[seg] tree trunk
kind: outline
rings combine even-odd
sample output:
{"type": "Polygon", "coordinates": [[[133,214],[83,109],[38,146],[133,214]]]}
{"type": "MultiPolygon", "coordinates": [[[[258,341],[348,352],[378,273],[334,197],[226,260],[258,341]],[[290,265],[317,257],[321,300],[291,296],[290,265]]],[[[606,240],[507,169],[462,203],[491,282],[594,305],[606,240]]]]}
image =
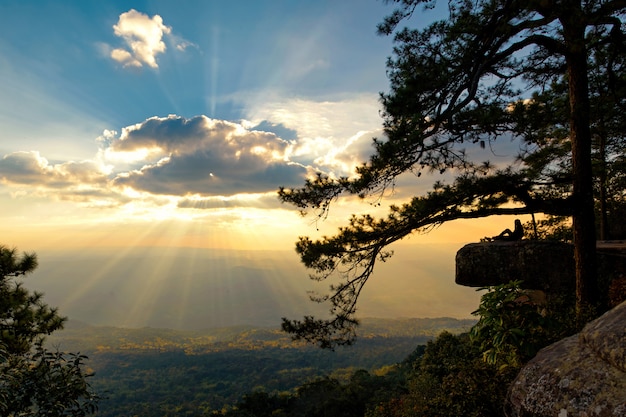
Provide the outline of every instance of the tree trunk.
{"type": "Polygon", "coordinates": [[[600,216],[599,223],[599,236],[600,240],[606,240],[610,239],[610,234],[608,217],[607,198],[607,192],[606,188],[607,182],[607,171],[606,148],[606,132],[604,128],[604,122],[602,119],[600,122],[598,138],[598,153],[599,151],[597,166],[598,164],[598,180],[599,184],[598,189],[599,194],[598,198],[599,202],[599,212],[600,216]]]}
{"type": "Polygon", "coordinates": [[[585,32],[586,24],[582,11],[580,0],[573,0],[570,7],[563,7],[571,13],[562,20],[567,51],[566,58],[569,88],[570,120],[570,137],[572,149],[573,189],[573,221],[574,253],[576,273],[576,302],[578,324],[583,324],[598,306],[600,300],[595,255],[596,243],[592,172],[589,87],[587,68],[587,54],[585,42],[585,32]]]}

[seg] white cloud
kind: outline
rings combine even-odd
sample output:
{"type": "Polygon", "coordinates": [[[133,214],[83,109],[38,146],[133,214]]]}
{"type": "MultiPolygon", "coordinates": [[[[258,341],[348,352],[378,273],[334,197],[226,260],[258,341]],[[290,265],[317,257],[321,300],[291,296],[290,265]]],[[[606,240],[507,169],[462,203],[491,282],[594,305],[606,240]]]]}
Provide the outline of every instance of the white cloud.
{"type": "Polygon", "coordinates": [[[355,166],[366,160],[371,151],[371,137],[377,135],[376,101],[353,98],[340,101],[318,103],[302,100],[269,101],[267,108],[256,111],[257,123],[243,121],[239,123],[198,116],[189,119],[175,115],[148,118],[142,122],[121,128],[119,132],[107,129],[97,140],[96,156],[91,160],[51,162],[37,152],[15,152],[0,158],[0,182],[16,196],[33,196],[79,202],[90,207],[125,207],[132,211],[134,207],[158,207],[157,201],[167,201],[166,210],[219,209],[238,207],[279,208],[275,193],[280,186],[297,187],[302,185],[306,176],[318,170],[337,176],[349,175],[355,166]]]}
{"type": "Polygon", "coordinates": [[[119,156],[127,153],[145,158],[151,154],[152,160],[141,159],[137,168],[119,173],[113,181],[113,185],[156,194],[173,195],[230,196],[241,193],[258,193],[274,191],[281,185],[294,185],[302,183],[306,168],[287,159],[291,143],[279,138],[274,133],[248,130],[240,124],[199,116],[189,119],[172,115],[163,118],[153,117],[141,123],[124,128],[118,138],[108,138],[108,147],[103,151],[107,160],[123,159],[119,156]]]}
{"type": "Polygon", "coordinates": [[[337,176],[352,175],[356,166],[366,161],[373,152],[372,141],[374,137],[383,137],[382,120],[379,115],[380,104],[375,94],[360,94],[337,97],[333,100],[317,101],[307,99],[282,96],[265,92],[254,96],[242,96],[234,98],[244,103],[247,118],[251,120],[251,124],[267,121],[271,124],[276,124],[297,132],[297,139],[289,155],[290,160],[302,163],[337,176]]]}
{"type": "Polygon", "coordinates": [[[4,156],[0,161],[0,182],[12,190],[12,195],[21,197],[32,196],[60,200],[79,202],[91,207],[118,206],[129,201],[126,197],[109,188],[108,168],[97,161],[90,160],[80,161],[69,161],[55,164],[50,162],[35,151],[28,152],[18,151],[4,156]]]}
{"type": "Polygon", "coordinates": [[[170,26],[165,25],[161,16],[157,15],[152,17],[132,9],[127,12],[121,14],[118,21],[113,27],[115,35],[123,39],[126,44],[124,48],[111,48],[109,56],[114,60],[120,63],[125,67],[141,67],[146,65],[152,68],[158,68],[157,55],[164,53],[167,48],[165,40],[167,37],[177,50],[184,51],[194,44],[173,34],[170,26]]]}
{"type": "Polygon", "coordinates": [[[275,191],[270,193],[254,194],[242,194],[226,197],[221,196],[207,197],[196,196],[183,198],[178,201],[178,208],[185,208],[203,209],[246,208],[252,207],[261,208],[277,208],[281,206],[275,191]]]}
{"type": "MultiPolygon", "coordinates": [[[[366,161],[372,152],[372,138],[376,132],[368,131],[361,131],[346,140],[336,141],[338,143],[330,143],[325,154],[320,156],[314,160],[314,166],[323,167],[329,170],[336,175],[350,175],[354,173],[354,168],[366,161]]],[[[300,153],[311,147],[311,141],[307,142],[304,147],[297,149],[300,153]]]]}
{"type": "Polygon", "coordinates": [[[48,160],[35,151],[27,152],[21,151],[5,155],[0,161],[0,178],[3,183],[22,184],[35,184],[55,188],[61,188],[80,183],[99,184],[106,182],[106,168],[94,161],[84,161],[78,162],[70,161],[58,164],[50,164],[48,160]]]}
{"type": "Polygon", "coordinates": [[[296,186],[302,184],[308,168],[288,160],[288,155],[294,143],[278,138],[274,133],[246,128],[241,124],[199,116],[189,119],[172,115],[166,117],[153,117],[139,123],[122,128],[120,133],[107,129],[97,140],[99,149],[93,160],[52,163],[38,152],[15,152],[0,158],[0,183],[16,196],[31,196],[80,202],[93,207],[107,207],[124,205],[131,202],[137,208],[139,201],[153,207],[156,201],[169,201],[172,207],[187,208],[254,207],[277,208],[276,191],[281,186],[296,186]]]}
{"type": "Polygon", "coordinates": [[[142,63],[137,59],[135,59],[131,53],[123,49],[118,49],[111,50],[110,57],[114,60],[121,63],[126,67],[141,67],[142,63]]]}

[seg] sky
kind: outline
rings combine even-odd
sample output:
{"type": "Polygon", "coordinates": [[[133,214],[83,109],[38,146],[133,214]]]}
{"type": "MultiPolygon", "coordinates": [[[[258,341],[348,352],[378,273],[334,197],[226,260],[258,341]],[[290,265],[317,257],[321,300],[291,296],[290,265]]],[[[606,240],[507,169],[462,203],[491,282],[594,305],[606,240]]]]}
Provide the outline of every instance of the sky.
{"type": "MultiPolygon", "coordinates": [[[[376,35],[376,26],[393,7],[378,0],[314,1],[296,0],[220,1],[209,0],[161,1],[3,0],[0,4],[0,230],[3,245],[37,253],[41,264],[27,286],[44,291],[48,303],[59,306],[62,314],[91,323],[123,326],[188,327],[277,322],[283,314],[300,315],[320,310],[307,301],[306,292],[312,285],[293,248],[298,236],[332,235],[354,212],[384,215],[386,206],[432,186],[433,178],[407,180],[376,209],[369,201],[342,200],[333,207],[327,220],[301,216],[295,208],[281,204],[275,193],[280,186],[297,187],[316,171],[335,176],[348,175],[372,153],[372,138],[382,137],[379,94],[389,88],[384,66],[393,49],[392,38],[376,35]]],[[[512,225],[512,219],[490,219],[471,222],[457,222],[397,244],[396,255],[375,273],[363,296],[359,315],[383,317],[469,317],[480,299],[475,290],[454,285],[454,255],[463,245],[512,225]]]]}

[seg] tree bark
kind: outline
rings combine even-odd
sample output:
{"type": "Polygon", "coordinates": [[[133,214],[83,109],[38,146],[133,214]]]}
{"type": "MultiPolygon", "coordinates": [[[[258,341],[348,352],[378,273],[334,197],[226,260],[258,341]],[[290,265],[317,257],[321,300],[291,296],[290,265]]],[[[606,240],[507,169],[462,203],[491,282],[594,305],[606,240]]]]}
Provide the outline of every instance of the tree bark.
{"type": "Polygon", "coordinates": [[[598,153],[598,180],[599,184],[598,189],[599,194],[598,198],[599,202],[599,212],[600,216],[599,223],[599,240],[606,240],[610,239],[610,234],[607,203],[607,171],[606,148],[606,132],[604,128],[604,122],[602,119],[600,122],[598,137],[598,153]]]}
{"type": "Polygon", "coordinates": [[[587,70],[587,52],[585,42],[586,23],[583,14],[580,0],[571,0],[571,6],[563,9],[573,12],[562,20],[567,51],[566,58],[569,92],[570,118],[570,132],[572,151],[573,185],[573,220],[574,254],[576,273],[576,301],[578,323],[585,322],[597,307],[600,301],[595,254],[596,244],[592,174],[589,85],[587,70]]]}

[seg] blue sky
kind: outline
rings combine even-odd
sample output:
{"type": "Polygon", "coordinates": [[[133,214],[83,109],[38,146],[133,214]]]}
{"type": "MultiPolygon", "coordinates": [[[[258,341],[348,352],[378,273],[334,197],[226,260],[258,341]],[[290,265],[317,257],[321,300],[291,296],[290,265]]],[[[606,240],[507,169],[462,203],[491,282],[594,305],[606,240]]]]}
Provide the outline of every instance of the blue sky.
{"type": "Polygon", "coordinates": [[[92,206],[124,206],[133,190],[153,195],[202,198],[275,191],[278,185],[298,185],[311,170],[323,170],[340,176],[350,172],[357,159],[363,160],[370,151],[371,137],[379,135],[377,94],[386,88],[384,61],[391,51],[391,39],[376,35],[375,26],[389,8],[378,2],[249,1],[245,2],[198,1],[116,2],[32,2],[6,1],[0,7],[3,36],[0,41],[0,105],[3,129],[0,151],[5,157],[0,166],[3,183],[23,195],[31,195],[36,182],[39,196],[49,193],[89,205],[84,196],[90,191],[92,206]],[[201,181],[223,181],[214,189],[201,181]],[[238,136],[231,144],[224,135],[238,136]]]}
{"type": "MultiPolygon", "coordinates": [[[[5,245],[37,251],[43,259],[50,254],[95,253],[97,249],[115,250],[117,263],[131,262],[124,256],[137,248],[192,249],[234,251],[284,251],[297,264],[293,246],[299,235],[331,234],[353,213],[376,211],[369,203],[340,202],[324,223],[301,217],[296,209],[279,204],[275,194],[279,186],[299,186],[307,176],[319,171],[335,176],[347,175],[371,153],[371,139],[381,135],[378,94],[388,88],[384,65],[392,50],[392,39],[376,35],[376,26],[393,7],[376,0],[314,1],[283,0],[233,1],[192,0],[176,1],[43,1],[3,0],[0,4],[0,161],[0,229],[5,245]]],[[[443,227],[429,236],[429,250],[420,256],[409,250],[395,261],[396,271],[406,271],[416,285],[370,293],[378,307],[365,315],[466,316],[475,308],[477,297],[472,290],[455,288],[452,275],[454,253],[462,244],[501,229],[490,221],[457,228],[443,227]],[[415,263],[430,263],[422,285],[415,263]],[[438,259],[431,259],[436,244],[447,245],[438,259]],[[442,297],[450,302],[434,309],[431,301],[442,297]],[[423,300],[423,305],[410,306],[410,300],[423,300]]],[[[77,279],[40,265],[41,288],[71,316],[84,310],[64,299],[58,288],[67,288],[51,279],[77,279]]],[[[89,300],[105,291],[95,281],[89,279],[70,300],[89,300]]],[[[398,197],[430,187],[430,180],[413,188],[399,187],[398,197]]],[[[307,284],[305,271],[296,277],[288,274],[304,297],[301,283],[307,284]]],[[[95,273],[103,270],[95,263],[95,273]]]]}
{"type": "MultiPolygon", "coordinates": [[[[4,1],[0,6],[2,30],[1,55],[4,125],[10,115],[18,119],[8,124],[16,130],[27,128],[34,117],[40,126],[52,129],[63,119],[74,122],[76,128],[99,136],[103,129],[117,130],[152,117],[173,114],[188,118],[199,115],[226,120],[235,120],[264,116],[257,111],[258,102],[277,101],[297,98],[315,101],[339,101],[365,93],[374,95],[386,88],[384,63],[391,50],[391,39],[375,35],[375,25],[389,8],[376,0],[369,2],[250,1],[236,2],[206,1],[106,2],[4,1]],[[112,58],[113,51],[124,51],[133,57],[127,61],[117,61],[112,58]],[[153,31],[150,38],[139,38],[140,31],[153,31]],[[137,51],[132,51],[131,42],[138,43],[137,51]]],[[[22,138],[45,146],[45,137],[24,134],[22,138]]],[[[91,143],[81,143],[75,153],[89,156],[91,143]]],[[[15,144],[9,147],[3,140],[2,150],[15,150],[15,144]]]]}

